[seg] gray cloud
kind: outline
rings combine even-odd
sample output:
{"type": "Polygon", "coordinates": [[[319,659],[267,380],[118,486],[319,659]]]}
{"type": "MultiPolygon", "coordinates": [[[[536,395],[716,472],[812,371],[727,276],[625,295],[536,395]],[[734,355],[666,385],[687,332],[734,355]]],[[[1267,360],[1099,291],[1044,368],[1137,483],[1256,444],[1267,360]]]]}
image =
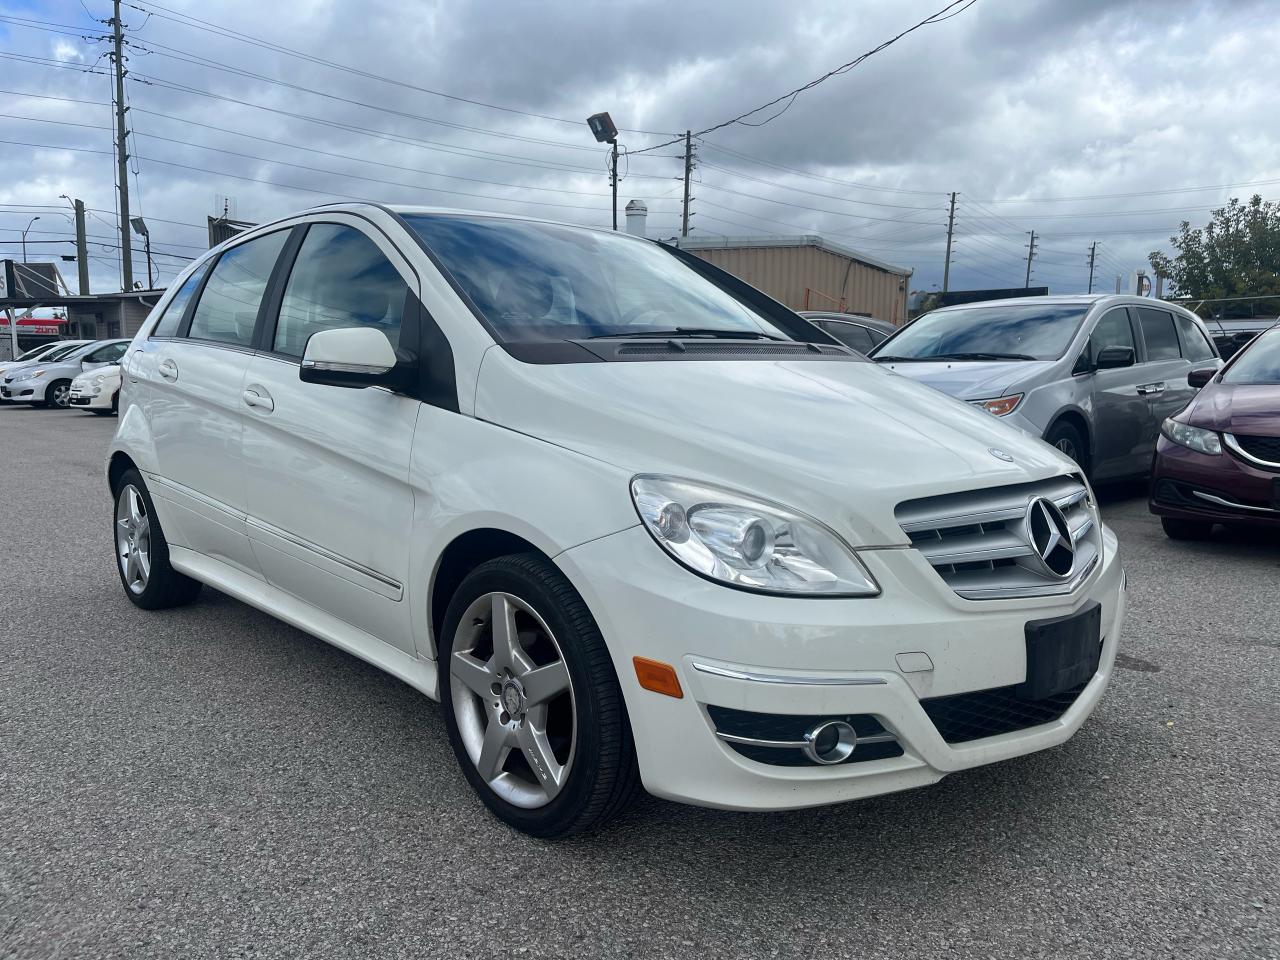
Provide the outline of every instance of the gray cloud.
{"type": "MultiPolygon", "coordinates": [[[[232,0],[174,7],[247,34],[420,86],[574,121],[566,124],[464,104],[323,66],[132,9],[131,101],[138,171],[134,203],[150,219],[165,278],[205,242],[201,227],[219,196],[234,196],[239,216],[259,221],[338,195],[529,213],[600,226],[609,221],[604,155],[581,122],[589,112],[609,108],[620,126],[665,132],[708,126],[790,89],[867,49],[940,6],[939,0],[871,4],[503,3],[332,3],[232,0]],[[193,62],[201,59],[385,109],[330,99],[193,62]],[[175,84],[232,99],[212,98],[165,85],[175,84]]],[[[1119,197],[1104,196],[1280,178],[1280,124],[1274,113],[1280,79],[1258,65],[1280,38],[1280,11],[1264,2],[980,0],[970,11],[908,37],[851,72],[808,92],[769,124],[721,129],[701,145],[694,222],[700,234],[822,233],[917,270],[915,286],[940,281],[947,192],[960,192],[953,286],[983,286],[1021,282],[1026,230],[1043,237],[1034,276],[1061,291],[1082,289],[1088,243],[1102,241],[1101,283],[1140,264],[1186,218],[1198,223],[1229,195],[1249,195],[1250,187],[1119,197]]],[[[58,194],[83,197],[98,212],[89,232],[108,239],[93,250],[94,283],[105,290],[114,280],[112,159],[108,155],[0,144],[0,256],[14,255],[27,204],[59,205],[58,194]]],[[[6,96],[4,114],[90,125],[86,128],[1,118],[2,140],[110,151],[110,118],[108,77],[5,60],[3,89],[100,102],[94,105],[6,96]]],[[[674,233],[679,213],[678,146],[629,157],[621,197],[648,200],[655,234],[674,233]]],[[[0,22],[0,50],[93,64],[103,45],[0,22]]],[[[95,29],[78,4],[4,4],[3,14],[95,29]]],[[[52,209],[42,214],[43,241],[69,236],[66,219],[52,209]]],[[[659,138],[626,132],[625,145],[637,151],[659,138]]],[[[107,16],[104,0],[85,0],[95,15],[107,16]]],[[[1280,196],[1279,184],[1255,188],[1265,196],[1280,196]]]]}

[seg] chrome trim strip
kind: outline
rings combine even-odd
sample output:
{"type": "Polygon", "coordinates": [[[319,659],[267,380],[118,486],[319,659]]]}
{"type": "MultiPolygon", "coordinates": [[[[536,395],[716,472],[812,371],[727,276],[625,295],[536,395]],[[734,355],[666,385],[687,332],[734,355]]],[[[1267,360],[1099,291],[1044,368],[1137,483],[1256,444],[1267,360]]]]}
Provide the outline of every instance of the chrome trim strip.
{"type": "MultiPolygon", "coordinates": [[[[730,734],[717,731],[716,736],[725,742],[742,745],[783,749],[803,749],[808,745],[808,741],[776,741],[753,738],[730,734]]],[[[896,736],[888,732],[884,733],[857,737],[857,745],[872,744],[898,741],[896,736]]]]}
{"type": "Polygon", "coordinates": [[[1247,461],[1257,465],[1280,471],[1280,463],[1269,461],[1256,457],[1244,450],[1235,436],[1230,433],[1222,433],[1222,439],[1232,451],[1247,461]]]}
{"type": "Polygon", "coordinates": [[[1192,490],[1193,495],[1201,499],[1214,504],[1234,509],[1273,514],[1280,513],[1280,510],[1238,503],[1198,490],[1192,490]]]}
{"type": "Polygon", "coordinates": [[[343,362],[310,360],[303,358],[300,363],[300,368],[322,372],[346,373],[357,374],[380,375],[387,373],[391,368],[386,366],[343,362]]]}
{"type": "Polygon", "coordinates": [[[167,487],[178,493],[215,510],[235,520],[242,522],[247,522],[247,515],[199,492],[185,485],[156,474],[147,472],[146,476],[148,481],[156,486],[167,487]]]}
{"type": "Polygon", "coordinates": [[[329,550],[251,516],[246,516],[245,520],[247,525],[279,538],[385,585],[393,590],[402,591],[402,585],[397,581],[359,563],[343,557],[329,550]]]}
{"type": "Polygon", "coordinates": [[[753,672],[720,667],[694,660],[689,661],[695,671],[730,679],[769,684],[790,684],[806,686],[856,686],[887,685],[887,680],[876,677],[835,677],[789,676],[753,672]]]}
{"type": "Polygon", "coordinates": [[[976,588],[956,588],[955,592],[961,597],[972,600],[987,599],[1011,599],[1063,595],[1074,592],[1093,571],[1098,565],[1101,559],[1101,554],[1095,554],[1085,569],[1069,580],[1052,583],[1041,586],[1022,585],[1006,587],[976,588]]]}

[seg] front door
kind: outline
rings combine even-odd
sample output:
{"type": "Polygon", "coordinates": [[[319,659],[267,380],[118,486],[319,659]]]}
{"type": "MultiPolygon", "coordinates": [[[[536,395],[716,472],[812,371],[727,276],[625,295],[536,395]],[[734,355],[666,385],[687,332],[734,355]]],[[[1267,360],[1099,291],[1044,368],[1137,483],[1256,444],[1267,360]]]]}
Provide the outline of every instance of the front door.
{"type": "MultiPolygon", "coordinates": [[[[1149,466],[1148,435],[1149,408],[1145,396],[1138,392],[1136,380],[1140,366],[1136,364],[1129,367],[1096,370],[1086,375],[1091,379],[1094,414],[1094,445],[1092,475],[1096,480],[1143,472],[1149,466]]],[[[1113,346],[1125,347],[1133,351],[1135,361],[1141,358],[1127,308],[1118,306],[1102,316],[1090,336],[1087,351],[1090,368],[1102,349],[1113,346]]]]}
{"type": "Polygon", "coordinates": [[[284,287],[276,324],[266,323],[258,355],[249,362],[241,403],[246,420],[243,439],[249,537],[266,579],[275,586],[377,638],[414,652],[409,606],[405,599],[414,500],[408,481],[411,446],[420,402],[379,387],[353,389],[302,382],[298,373],[307,338],[322,329],[373,325],[397,345],[403,316],[418,281],[409,264],[381,234],[358,219],[332,215],[333,222],[310,223],[284,287]]]}

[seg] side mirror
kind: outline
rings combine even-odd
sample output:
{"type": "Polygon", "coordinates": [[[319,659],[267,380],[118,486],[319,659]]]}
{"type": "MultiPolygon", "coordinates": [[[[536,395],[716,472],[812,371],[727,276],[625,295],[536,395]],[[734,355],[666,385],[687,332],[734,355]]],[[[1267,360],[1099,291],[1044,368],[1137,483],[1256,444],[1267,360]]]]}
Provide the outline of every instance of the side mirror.
{"type": "Polygon", "coordinates": [[[308,338],[300,367],[300,379],[305,382],[353,388],[361,388],[378,385],[394,388],[401,385],[402,371],[397,370],[398,357],[389,340],[382,331],[369,327],[352,327],[319,331],[308,338]]]}
{"type": "Polygon", "coordinates": [[[1208,384],[1216,375],[1219,370],[1215,367],[1206,367],[1191,370],[1188,374],[1187,381],[1191,387],[1202,388],[1208,384]]]}
{"type": "Polygon", "coordinates": [[[1133,348],[1116,345],[1103,348],[1096,357],[1094,365],[1095,369],[1111,369],[1127,367],[1134,365],[1135,357],[1133,348]]]}

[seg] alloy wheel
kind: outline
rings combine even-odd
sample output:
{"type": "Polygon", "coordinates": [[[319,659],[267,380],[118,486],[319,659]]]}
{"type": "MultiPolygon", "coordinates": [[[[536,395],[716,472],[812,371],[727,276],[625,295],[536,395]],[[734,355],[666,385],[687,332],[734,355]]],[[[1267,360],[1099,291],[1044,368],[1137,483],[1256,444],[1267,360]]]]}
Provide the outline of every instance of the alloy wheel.
{"type": "Polygon", "coordinates": [[[1080,462],[1077,448],[1074,442],[1070,438],[1064,437],[1057,441],[1054,445],[1058,450],[1074,461],[1078,463],[1080,462]]]}
{"type": "Polygon", "coordinates": [[[572,682],[561,648],[549,627],[527,603],[512,594],[497,592],[479,596],[460,618],[449,661],[454,714],[463,745],[480,776],[498,797],[516,806],[532,810],[550,803],[565,786],[573,761],[578,729],[572,682]]]}
{"type": "Polygon", "coordinates": [[[61,408],[65,408],[69,406],[69,397],[70,389],[69,385],[60,383],[53,386],[51,390],[50,402],[55,406],[61,408]]]}
{"type": "Polygon", "coordinates": [[[151,571],[151,524],[145,501],[136,487],[130,484],[123,487],[118,495],[116,510],[116,537],[117,557],[127,588],[137,596],[146,590],[151,571]]]}

